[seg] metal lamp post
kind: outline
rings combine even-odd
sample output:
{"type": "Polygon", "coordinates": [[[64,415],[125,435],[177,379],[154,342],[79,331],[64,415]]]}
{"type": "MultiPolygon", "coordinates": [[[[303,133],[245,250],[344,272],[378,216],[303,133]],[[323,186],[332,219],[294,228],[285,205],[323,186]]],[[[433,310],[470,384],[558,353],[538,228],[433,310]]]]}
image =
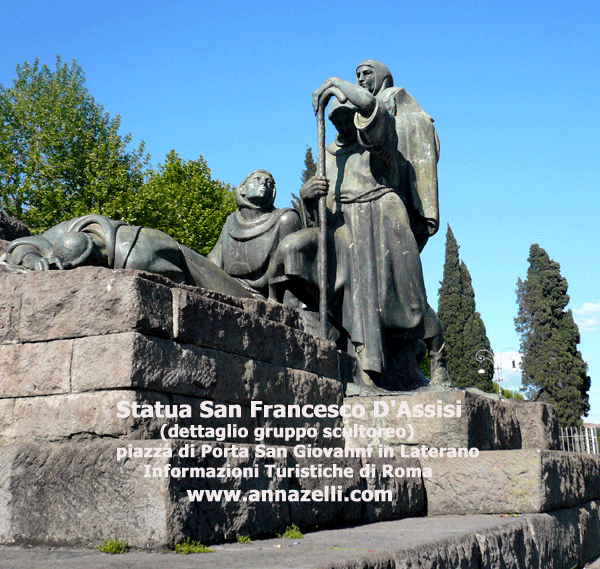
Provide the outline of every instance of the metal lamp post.
{"type": "MultiPolygon", "coordinates": [[[[494,354],[492,351],[485,349],[481,349],[476,352],[475,356],[476,360],[480,363],[480,367],[478,371],[479,374],[485,374],[485,370],[483,367],[483,361],[489,361],[492,365],[495,373],[496,369],[494,358],[494,354]]],[[[501,398],[501,391],[500,384],[498,381],[498,394],[501,398]]],[[[501,379],[498,380],[501,381],[501,379]]]]}

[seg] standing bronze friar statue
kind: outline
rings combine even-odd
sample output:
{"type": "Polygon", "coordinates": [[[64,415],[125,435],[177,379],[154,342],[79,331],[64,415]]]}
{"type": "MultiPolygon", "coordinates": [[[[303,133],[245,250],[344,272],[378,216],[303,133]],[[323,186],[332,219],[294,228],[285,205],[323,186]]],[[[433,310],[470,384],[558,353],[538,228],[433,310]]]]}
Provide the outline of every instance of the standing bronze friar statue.
{"type": "MultiPolygon", "coordinates": [[[[432,119],[404,89],[394,87],[391,72],[381,63],[367,59],[356,70],[357,84],[335,77],[328,78],[313,94],[313,105],[316,112],[335,96],[329,111],[329,118],[337,130],[336,139],[325,149],[326,176],[312,177],[300,191],[310,224],[325,223],[327,227],[328,311],[332,321],[341,333],[339,343],[346,342],[346,349],[356,355],[365,385],[394,384],[383,379],[392,375],[402,376],[407,372],[394,366],[405,350],[418,349],[419,341],[427,343],[431,360],[432,384],[447,384],[449,380],[445,365],[445,348],[439,319],[427,302],[419,253],[439,226],[437,167],[439,143],[432,119]],[[326,220],[318,220],[316,202],[326,194],[326,220]]],[[[278,250],[274,269],[279,291],[284,290],[282,274],[289,279],[287,287],[299,296],[313,289],[318,281],[317,253],[319,233],[314,226],[285,237],[278,250]]]]}

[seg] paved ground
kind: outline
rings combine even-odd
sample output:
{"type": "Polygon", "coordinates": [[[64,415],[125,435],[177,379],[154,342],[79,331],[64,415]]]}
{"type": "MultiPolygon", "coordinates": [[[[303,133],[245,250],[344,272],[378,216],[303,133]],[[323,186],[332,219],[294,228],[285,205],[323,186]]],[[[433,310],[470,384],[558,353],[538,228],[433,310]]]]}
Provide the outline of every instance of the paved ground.
{"type": "MultiPolygon", "coordinates": [[[[417,518],[373,524],[352,528],[319,531],[305,535],[303,539],[273,539],[242,544],[233,544],[211,547],[215,552],[208,554],[180,555],[170,552],[142,552],[134,551],[121,555],[110,555],[87,549],[58,549],[0,546],[0,569],[113,569],[203,569],[312,569],[330,567],[343,569],[358,568],[365,569],[389,567],[390,552],[406,549],[423,548],[436,542],[456,542],[466,535],[497,528],[502,531],[512,524],[520,523],[519,519],[496,516],[445,516],[428,518],[417,518]]],[[[600,560],[588,567],[600,569],[600,560]]]]}

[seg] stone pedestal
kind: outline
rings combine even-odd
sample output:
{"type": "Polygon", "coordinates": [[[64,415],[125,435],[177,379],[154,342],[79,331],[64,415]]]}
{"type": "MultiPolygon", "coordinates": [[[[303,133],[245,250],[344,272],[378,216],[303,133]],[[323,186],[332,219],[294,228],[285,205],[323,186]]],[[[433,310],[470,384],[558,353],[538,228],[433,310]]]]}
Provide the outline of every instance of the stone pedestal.
{"type": "MultiPolygon", "coordinates": [[[[323,430],[342,426],[341,417],[276,417],[250,414],[252,400],[272,405],[343,405],[336,345],[303,332],[297,312],[275,303],[238,299],[174,283],[152,274],[82,267],[73,271],[0,275],[0,481],[0,543],[94,545],[110,537],[126,540],[131,546],[153,548],[171,546],[185,537],[210,543],[234,539],[239,535],[272,535],[293,523],[304,527],[344,525],[422,515],[426,507],[422,478],[383,478],[375,457],[370,477],[359,475],[367,458],[304,458],[295,456],[291,447],[299,444],[321,448],[344,448],[341,436],[323,437],[323,430]],[[191,407],[191,418],[119,416],[119,403],[191,407]],[[178,451],[186,444],[247,448],[246,458],[182,457],[178,451]],[[251,468],[257,474],[242,478],[225,474],[179,477],[155,474],[183,467],[221,468],[251,468]],[[257,428],[314,428],[313,433],[288,441],[272,433],[256,442],[253,430],[257,428]],[[350,477],[303,476],[300,468],[333,465],[351,470],[350,477]],[[227,434],[183,439],[167,434],[176,424],[180,430],[196,426],[227,434]],[[240,416],[200,418],[203,404],[239,407],[240,416]],[[280,498],[247,501],[248,490],[281,492],[288,497],[293,489],[303,498],[290,501],[280,498]],[[189,501],[188,490],[241,491],[239,496],[189,501]],[[118,461],[117,449],[155,449],[163,453],[168,446],[173,456],[126,457],[118,461]],[[360,499],[362,491],[389,490],[386,501],[370,503],[360,499]],[[266,457],[257,454],[255,442],[284,453],[266,457]],[[268,475],[266,463],[287,468],[285,477],[268,475]],[[176,440],[160,440],[166,434],[176,440]],[[349,499],[357,491],[359,500],[349,499]]],[[[391,462],[418,470],[418,460],[391,462]]]]}
{"type": "MultiPolygon", "coordinates": [[[[186,286],[177,286],[167,279],[134,271],[115,271],[98,268],[81,268],[73,271],[2,275],[2,300],[0,304],[0,442],[71,440],[94,437],[156,438],[164,421],[116,417],[118,401],[134,401],[140,404],[191,405],[196,419],[201,402],[242,405],[242,414],[238,426],[259,427],[258,419],[249,418],[249,401],[256,400],[272,404],[342,404],[335,345],[302,332],[296,312],[283,306],[254,300],[240,300],[186,286]]],[[[336,426],[340,419],[272,419],[259,426],[336,426]]],[[[341,440],[319,441],[306,441],[321,444],[341,444],[341,440]]],[[[215,426],[229,422],[213,419],[215,426]]]]}
{"type": "Polygon", "coordinates": [[[366,408],[365,417],[345,419],[345,427],[350,428],[357,426],[402,429],[413,436],[409,439],[400,439],[395,436],[363,437],[347,439],[346,444],[355,447],[378,445],[396,447],[402,444],[416,446],[425,445],[431,447],[475,447],[480,450],[504,450],[526,448],[559,449],[557,417],[555,410],[551,405],[512,400],[499,400],[463,390],[427,391],[420,390],[406,393],[365,397],[353,397],[349,400],[366,408]],[[449,405],[454,411],[460,409],[460,416],[450,416],[446,411],[449,405]]]}
{"type": "Polygon", "coordinates": [[[541,512],[574,506],[600,497],[600,468],[597,459],[550,451],[557,446],[554,409],[543,404],[497,401],[466,391],[420,392],[343,399],[336,345],[303,332],[297,312],[278,304],[234,298],[182,285],[152,274],[87,267],[69,271],[0,275],[0,543],[95,545],[108,538],[125,539],[132,547],[165,548],[186,537],[209,543],[235,539],[238,535],[269,536],[293,523],[303,528],[358,524],[428,514],[541,512]],[[251,413],[253,401],[273,405],[360,407],[365,415],[343,419],[339,415],[278,417],[251,413]],[[475,448],[482,451],[478,458],[448,459],[402,458],[400,445],[475,448]],[[121,404],[190,406],[192,417],[118,416],[121,404]],[[428,406],[460,406],[461,417],[396,416],[399,409],[424,409],[428,406]],[[252,468],[252,476],[231,474],[183,476],[161,475],[182,468],[226,468],[252,468]],[[189,445],[248,449],[244,456],[186,456],[181,449],[189,445]],[[350,456],[305,458],[294,453],[295,444],[324,450],[345,449],[350,456]],[[299,439],[285,440],[273,430],[257,442],[254,429],[308,429],[299,439]],[[302,469],[333,466],[350,469],[348,474],[304,476],[302,469]],[[343,437],[342,427],[383,428],[381,434],[343,437]],[[236,415],[200,417],[205,405],[240,410],[236,415]],[[249,500],[249,491],[273,492],[271,499],[249,500]],[[410,440],[390,436],[385,430],[413,432],[410,440]],[[187,492],[222,492],[194,501],[187,492]],[[181,431],[194,427],[213,429],[200,436],[181,431]],[[148,457],[134,455],[138,448],[160,449],[148,457]],[[285,475],[269,475],[267,465],[284,467],[285,475]],[[376,406],[390,408],[385,417],[377,416],[376,406]],[[382,500],[373,499],[375,492],[385,492],[382,500]],[[352,449],[372,452],[367,457],[352,449]],[[177,434],[168,434],[177,425],[177,434]]]}

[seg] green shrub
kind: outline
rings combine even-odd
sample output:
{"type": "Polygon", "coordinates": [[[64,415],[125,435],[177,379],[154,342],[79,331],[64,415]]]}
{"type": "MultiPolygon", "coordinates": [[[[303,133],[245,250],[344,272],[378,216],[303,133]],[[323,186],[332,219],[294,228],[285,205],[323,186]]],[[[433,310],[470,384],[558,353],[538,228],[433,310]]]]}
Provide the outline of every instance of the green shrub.
{"type": "Polygon", "coordinates": [[[122,554],[127,551],[128,547],[125,541],[120,542],[113,539],[106,539],[102,544],[97,546],[97,549],[102,552],[109,554],[122,554]]]}
{"type": "Polygon", "coordinates": [[[287,527],[285,532],[276,536],[280,538],[300,539],[304,537],[297,525],[292,524],[292,525],[287,527]]]}
{"type": "Polygon", "coordinates": [[[200,542],[191,541],[190,538],[186,538],[185,540],[175,546],[175,553],[183,554],[202,553],[211,553],[214,551],[204,545],[199,543],[200,542]]]}

